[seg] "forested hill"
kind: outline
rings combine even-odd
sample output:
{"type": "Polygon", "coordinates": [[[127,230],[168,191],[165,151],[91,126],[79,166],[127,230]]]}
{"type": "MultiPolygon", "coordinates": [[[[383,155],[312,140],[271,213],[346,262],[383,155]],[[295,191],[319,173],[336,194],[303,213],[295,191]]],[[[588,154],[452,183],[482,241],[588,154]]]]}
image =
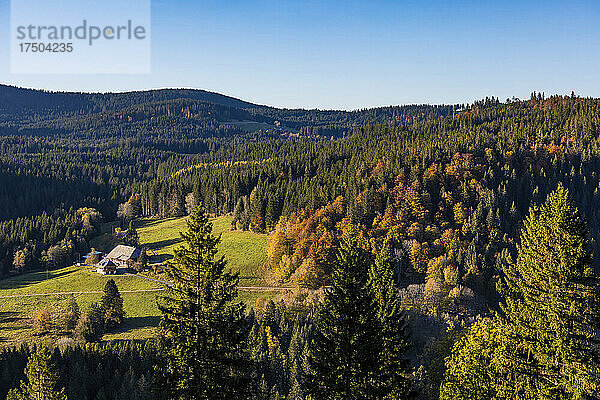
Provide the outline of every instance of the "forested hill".
{"type": "MultiPolygon", "coordinates": [[[[338,141],[292,141],[272,140],[225,146],[199,157],[199,162],[141,185],[139,189],[142,213],[168,216],[181,213],[188,193],[201,200],[211,213],[234,212],[234,221],[239,228],[273,233],[269,245],[269,266],[276,281],[317,288],[326,282],[341,238],[347,232],[359,232],[365,243],[375,254],[386,240],[391,243],[403,272],[428,285],[425,293],[450,303],[464,285],[485,296],[493,296],[500,254],[504,250],[514,251],[522,221],[531,206],[540,202],[561,183],[569,189],[587,220],[592,240],[600,234],[600,100],[561,96],[547,98],[535,93],[530,100],[501,103],[494,99],[478,102],[456,115],[406,126],[387,124],[368,125],[354,130],[354,134],[338,141]]],[[[597,251],[597,241],[591,242],[597,251]]]]}
{"type": "MultiPolygon", "coordinates": [[[[379,365],[372,354],[396,366],[409,364],[389,354],[404,355],[408,348],[417,371],[411,375],[424,399],[448,399],[487,398],[473,392],[494,385],[495,398],[593,398],[598,392],[598,277],[600,267],[600,99],[533,94],[530,99],[501,102],[493,97],[462,107],[402,107],[345,112],[240,108],[183,98],[158,101],[13,125],[15,131],[0,138],[0,277],[44,268],[57,269],[88,251],[102,219],[121,222],[114,239],[124,242],[138,238],[133,221],[142,217],[161,218],[190,216],[189,246],[200,243],[212,255],[217,242],[206,238],[210,216],[231,214],[231,229],[268,234],[262,277],[268,285],[290,288],[277,304],[259,300],[247,321],[253,325],[247,338],[257,368],[241,375],[260,383],[261,398],[295,398],[305,388],[317,388],[313,376],[324,376],[344,358],[347,346],[331,352],[330,335],[335,331],[374,341],[360,350],[368,365],[379,365]],[[305,364],[305,354],[319,355],[321,364],[305,364]],[[323,131],[327,125],[352,132],[341,135],[323,131]],[[311,304],[323,291],[325,296],[314,315],[311,304]],[[256,124],[257,132],[241,132],[240,124],[256,124]],[[525,389],[526,395],[504,395],[515,387],[525,389]],[[581,377],[581,387],[565,365],[581,377]],[[376,343],[396,343],[392,349],[376,343]],[[534,372],[525,376],[522,365],[534,372]],[[408,329],[413,343],[407,347],[408,329]]],[[[179,291],[192,283],[198,267],[177,254],[165,275],[179,291]]],[[[154,374],[152,349],[145,368],[128,388],[154,374]]],[[[124,352],[106,359],[128,366],[124,352]]],[[[225,279],[215,287],[234,288],[229,273],[225,279]]],[[[364,381],[386,374],[366,372],[364,381]]],[[[89,366],[98,365],[98,358],[90,352],[89,366]]],[[[96,314],[92,307],[83,318],[96,314]]],[[[84,363],[83,355],[72,355],[84,363]]]]}
{"type": "Polygon", "coordinates": [[[291,110],[262,106],[216,93],[189,89],[167,89],[120,93],[91,93],[53,92],[0,85],[0,134],[45,136],[51,134],[71,134],[75,137],[88,137],[93,129],[93,137],[133,137],[148,134],[169,137],[177,136],[186,138],[231,136],[248,132],[269,130],[284,133],[324,136],[340,136],[355,127],[370,123],[390,122],[406,124],[451,114],[458,106],[432,106],[428,105],[394,106],[352,111],[291,110]]]}
{"type": "MultiPolygon", "coordinates": [[[[251,143],[282,142],[333,142],[351,133],[353,129],[373,123],[383,123],[403,126],[450,115],[462,106],[434,106],[428,105],[394,106],[352,111],[284,109],[263,106],[211,92],[187,89],[168,89],[121,93],[84,93],[43,91],[0,85],[0,212],[0,276],[13,268],[13,257],[20,249],[30,255],[27,263],[32,269],[41,266],[44,251],[79,229],[73,226],[76,210],[81,207],[94,207],[107,219],[114,219],[118,205],[140,190],[140,185],[193,166],[215,155],[225,161],[251,143]]],[[[76,238],[85,248],[85,231],[83,237],[76,238]]],[[[238,178],[245,179],[246,171],[238,178]]]]}
{"type": "Polygon", "coordinates": [[[588,221],[593,237],[600,232],[600,180],[599,170],[600,100],[565,96],[545,97],[536,93],[528,100],[503,102],[490,98],[460,108],[451,106],[407,106],[351,111],[285,110],[256,106],[236,107],[188,98],[166,99],[136,104],[141,94],[132,95],[127,107],[109,106],[111,95],[45,93],[2,87],[22,97],[39,95],[46,107],[31,105],[29,110],[42,110],[35,122],[18,121],[26,112],[9,111],[17,106],[2,104],[2,111],[14,119],[3,118],[1,124],[8,132],[0,135],[0,255],[2,275],[11,271],[17,251],[29,252],[28,268],[39,268],[49,247],[73,241],[85,252],[87,236],[93,233],[83,227],[79,207],[95,207],[105,219],[114,220],[120,203],[135,211],[128,217],[149,216],[167,217],[184,215],[189,206],[201,202],[211,214],[234,213],[236,228],[275,233],[269,246],[269,267],[274,280],[316,288],[326,282],[341,233],[356,228],[375,254],[385,240],[391,241],[405,272],[436,287],[441,296],[448,296],[460,281],[481,294],[491,295],[498,253],[513,248],[521,221],[531,204],[539,202],[562,181],[571,191],[588,221]],[[94,112],[77,111],[75,98],[93,108],[94,112]]]}
{"type": "Polygon", "coordinates": [[[260,106],[224,95],[203,90],[185,89],[165,89],[116,93],[90,93],[68,92],[55,92],[42,90],[28,89],[4,85],[0,85],[0,113],[2,122],[23,120],[29,116],[32,120],[56,118],[76,114],[87,114],[105,111],[117,111],[135,105],[180,99],[196,100],[218,105],[243,109],[256,108],[260,106]]]}

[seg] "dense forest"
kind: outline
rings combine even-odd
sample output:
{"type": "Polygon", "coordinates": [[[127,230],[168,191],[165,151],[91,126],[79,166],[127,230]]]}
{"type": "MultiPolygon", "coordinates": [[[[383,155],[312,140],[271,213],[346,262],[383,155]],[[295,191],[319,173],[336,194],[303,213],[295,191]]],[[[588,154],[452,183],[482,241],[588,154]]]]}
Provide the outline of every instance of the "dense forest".
{"type": "MultiPolygon", "coordinates": [[[[56,93],[0,86],[0,200],[4,206],[0,211],[0,221],[13,221],[4,225],[0,234],[0,275],[6,275],[11,268],[11,257],[21,247],[36,247],[35,258],[41,260],[41,252],[57,242],[50,243],[29,227],[45,214],[51,215],[62,209],[92,207],[109,220],[113,219],[119,204],[130,198],[132,194],[141,194],[141,186],[158,179],[167,180],[179,171],[206,163],[237,161],[243,164],[246,159],[232,160],[228,153],[233,147],[243,152],[246,144],[272,142],[277,146],[287,142],[310,143],[327,142],[350,133],[353,128],[374,120],[408,124],[453,113],[454,106],[419,106],[391,107],[350,112],[309,110],[282,110],[255,105],[217,94],[194,90],[163,90],[117,94],[56,93]]],[[[182,205],[185,193],[176,198],[169,192],[161,204],[160,213],[145,195],[143,214],[165,215],[178,213],[177,206],[182,205]]],[[[256,184],[253,175],[243,191],[231,201],[232,205],[256,184]]],[[[72,223],[66,223],[63,218],[64,231],[76,229],[72,223]]],[[[209,212],[216,212],[214,205],[209,212]]]]}
{"type": "Polygon", "coordinates": [[[214,93],[191,90],[164,90],[115,94],[57,93],[0,86],[0,269],[0,276],[60,266],[87,250],[100,221],[191,215],[186,248],[179,250],[168,273],[173,284],[162,304],[161,338],[154,343],[115,345],[71,346],[49,350],[28,348],[8,349],[0,356],[9,366],[0,378],[6,393],[26,377],[30,365],[44,365],[68,398],[185,398],[424,398],[468,398],[595,399],[599,394],[600,336],[597,247],[600,221],[600,99],[532,93],[529,100],[487,98],[468,105],[386,107],[353,111],[293,110],[264,107],[214,93]],[[272,284],[294,287],[293,295],[246,310],[236,299],[237,276],[229,274],[216,254],[207,215],[233,214],[232,229],[269,233],[266,279],[272,284]],[[86,374],[105,377],[85,382],[86,374]]]}

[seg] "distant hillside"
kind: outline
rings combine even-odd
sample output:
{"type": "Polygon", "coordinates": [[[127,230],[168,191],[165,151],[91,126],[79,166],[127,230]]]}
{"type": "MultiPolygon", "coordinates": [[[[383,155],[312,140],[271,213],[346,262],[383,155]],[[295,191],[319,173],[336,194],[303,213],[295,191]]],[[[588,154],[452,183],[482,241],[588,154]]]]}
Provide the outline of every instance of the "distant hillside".
{"type": "Polygon", "coordinates": [[[147,134],[154,136],[197,138],[230,136],[256,130],[267,130],[312,136],[338,137],[356,127],[374,123],[387,123],[408,124],[450,115],[457,106],[436,106],[426,105],[394,106],[352,111],[325,110],[281,109],[258,105],[216,93],[192,89],[166,89],[118,93],[95,93],[53,92],[0,85],[0,134],[41,136],[61,134],[101,137],[131,137],[147,134]]]}
{"type": "Polygon", "coordinates": [[[20,88],[0,84],[0,121],[6,122],[5,118],[11,117],[16,113],[41,115],[45,113],[49,114],[94,113],[104,111],[115,111],[134,105],[179,99],[186,99],[202,101],[214,104],[245,109],[260,107],[254,104],[220,94],[202,90],[188,89],[165,89],[116,93],[55,92],[42,90],[20,88]]]}

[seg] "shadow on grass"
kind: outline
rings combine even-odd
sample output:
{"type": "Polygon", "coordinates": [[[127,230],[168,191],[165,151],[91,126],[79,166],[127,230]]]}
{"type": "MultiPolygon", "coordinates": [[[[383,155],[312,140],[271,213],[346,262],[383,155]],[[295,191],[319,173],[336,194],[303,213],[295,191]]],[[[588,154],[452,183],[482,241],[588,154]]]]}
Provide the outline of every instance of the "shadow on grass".
{"type": "Polygon", "coordinates": [[[150,257],[150,262],[153,263],[162,263],[173,258],[173,255],[167,254],[160,254],[158,255],[154,255],[150,257]]]}
{"type": "Polygon", "coordinates": [[[10,278],[0,281],[0,289],[16,289],[44,281],[48,279],[53,279],[68,275],[77,271],[75,270],[69,270],[71,271],[53,272],[46,273],[46,271],[42,271],[27,273],[26,274],[10,278]]]}
{"type": "Polygon", "coordinates": [[[119,240],[110,233],[105,233],[91,239],[90,244],[95,248],[104,252],[108,252],[114,248],[118,243],[119,245],[119,240]]]}
{"type": "Polygon", "coordinates": [[[179,219],[179,217],[171,217],[171,218],[152,220],[151,219],[145,220],[139,220],[135,221],[135,228],[137,229],[149,227],[153,226],[167,222],[179,219]]]}
{"type": "Polygon", "coordinates": [[[172,239],[167,239],[154,242],[146,243],[144,246],[148,247],[149,249],[154,250],[166,247],[172,245],[177,244],[182,242],[182,238],[174,238],[172,239]]]}
{"type": "Polygon", "coordinates": [[[123,324],[118,329],[111,333],[117,334],[129,332],[138,329],[149,327],[158,327],[160,320],[160,316],[147,316],[143,317],[126,317],[123,324]]]}
{"type": "Polygon", "coordinates": [[[19,317],[19,313],[17,312],[0,312],[0,323],[8,323],[15,322],[21,320],[23,320],[23,318],[19,317]]]}

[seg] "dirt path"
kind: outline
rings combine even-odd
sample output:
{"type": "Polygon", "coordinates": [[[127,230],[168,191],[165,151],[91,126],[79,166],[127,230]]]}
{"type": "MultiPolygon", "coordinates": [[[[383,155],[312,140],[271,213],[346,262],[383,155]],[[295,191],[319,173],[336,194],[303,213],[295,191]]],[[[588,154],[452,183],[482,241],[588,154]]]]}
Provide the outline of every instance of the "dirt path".
{"type": "MultiPolygon", "coordinates": [[[[101,291],[75,291],[73,292],[52,292],[42,293],[26,294],[4,295],[0,296],[0,298],[10,298],[29,297],[44,296],[67,295],[92,294],[101,294],[105,292],[101,291]]],[[[156,288],[154,289],[149,289],[127,290],[121,290],[120,293],[128,293],[151,292],[162,291],[166,288],[156,288]]]]}
{"type": "MultiPolygon", "coordinates": [[[[0,299],[7,298],[41,297],[46,296],[76,295],[85,294],[101,294],[105,292],[101,291],[74,291],[72,292],[57,292],[35,293],[24,294],[6,295],[1,295],[0,299]]],[[[260,287],[246,286],[244,287],[238,287],[238,291],[257,292],[264,292],[285,291],[291,289],[284,287],[260,287]]],[[[167,288],[163,288],[128,290],[121,290],[120,293],[133,293],[152,292],[163,291],[167,288]]],[[[152,280],[151,278],[143,278],[152,280]]]]}
{"type": "Polygon", "coordinates": [[[279,291],[283,291],[290,290],[293,288],[283,287],[263,287],[255,286],[257,287],[251,286],[238,286],[238,290],[241,291],[255,291],[260,292],[279,291]]]}

